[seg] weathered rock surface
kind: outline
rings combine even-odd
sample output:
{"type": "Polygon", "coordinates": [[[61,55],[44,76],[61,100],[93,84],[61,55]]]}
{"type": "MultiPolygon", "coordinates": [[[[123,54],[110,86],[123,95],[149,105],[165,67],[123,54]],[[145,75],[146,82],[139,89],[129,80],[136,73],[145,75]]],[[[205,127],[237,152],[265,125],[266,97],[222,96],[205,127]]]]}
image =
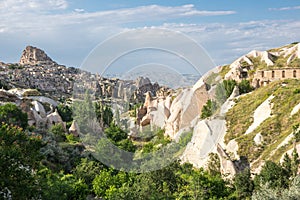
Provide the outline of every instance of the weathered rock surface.
{"type": "Polygon", "coordinates": [[[256,136],[254,137],[254,141],[256,145],[261,145],[263,141],[263,137],[261,133],[260,133],[256,134],[256,136]]]}
{"type": "Polygon", "coordinates": [[[31,46],[27,46],[23,52],[19,62],[20,65],[31,65],[44,64],[49,65],[56,64],[44,51],[38,48],[31,46]]]}
{"type": "Polygon", "coordinates": [[[170,108],[170,116],[166,122],[165,130],[166,130],[165,134],[170,136],[171,138],[175,138],[176,132],[186,127],[190,126],[191,121],[200,116],[203,105],[207,102],[208,98],[208,93],[206,89],[206,85],[201,78],[194,86],[193,88],[184,89],[173,101],[170,108]]]}

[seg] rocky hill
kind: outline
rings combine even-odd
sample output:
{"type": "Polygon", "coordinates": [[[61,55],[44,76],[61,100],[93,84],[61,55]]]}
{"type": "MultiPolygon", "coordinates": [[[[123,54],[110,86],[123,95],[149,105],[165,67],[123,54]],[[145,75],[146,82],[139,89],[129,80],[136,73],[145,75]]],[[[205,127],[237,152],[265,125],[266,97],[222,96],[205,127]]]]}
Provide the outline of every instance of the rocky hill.
{"type": "Polygon", "coordinates": [[[157,84],[152,84],[148,78],[140,77],[136,80],[122,80],[114,78],[107,78],[72,67],[68,67],[56,63],[42,50],[38,48],[30,46],[27,46],[23,51],[19,63],[8,64],[4,63],[0,63],[0,86],[6,89],[20,88],[25,89],[29,88],[36,89],[46,96],[56,99],[66,99],[71,97],[73,93],[74,85],[82,84],[83,87],[92,89],[99,98],[113,98],[131,100],[135,102],[143,101],[145,97],[144,94],[149,90],[154,96],[161,87],[157,84]]]}
{"type": "MultiPolygon", "coordinates": [[[[229,65],[222,67],[222,73],[221,71],[222,76],[226,79],[233,79],[239,82],[243,79],[253,79],[256,73],[260,70],[273,70],[293,68],[299,68],[300,62],[300,43],[294,43],[278,48],[272,49],[265,51],[258,51],[254,50],[245,55],[242,56],[229,65]]],[[[252,82],[253,85],[256,86],[256,82],[252,82]]]]}
{"type": "Polygon", "coordinates": [[[42,50],[38,48],[31,46],[27,46],[23,51],[22,55],[19,62],[20,65],[43,65],[41,64],[48,65],[55,65],[56,63],[42,50]]]}
{"type": "MultiPolygon", "coordinates": [[[[126,101],[134,105],[130,113],[121,113],[122,117],[127,118],[126,125],[132,138],[136,138],[148,125],[153,129],[159,129],[164,131],[164,135],[174,141],[179,141],[182,135],[186,133],[191,133],[191,138],[180,158],[184,162],[188,162],[197,167],[206,167],[211,152],[219,156],[222,173],[233,175],[246,167],[251,166],[254,172],[259,171],[265,160],[281,161],[283,155],[295,148],[300,152],[299,126],[300,122],[300,103],[299,99],[300,89],[300,43],[294,43],[280,48],[263,51],[252,51],[236,60],[232,64],[218,67],[210,71],[205,75],[193,86],[182,89],[173,90],[154,84],[147,78],[139,78],[135,80],[124,80],[103,78],[98,75],[72,68],[65,67],[54,62],[43,51],[33,47],[27,47],[23,53],[19,64],[1,64],[1,86],[7,89],[1,91],[0,98],[2,102],[13,101],[21,105],[23,97],[30,96],[31,107],[26,108],[30,115],[30,119],[47,121],[47,116],[39,117],[41,115],[32,111],[35,104],[49,103],[49,99],[45,102],[46,97],[50,97],[56,100],[63,98],[70,98],[75,89],[80,92],[74,94],[80,94],[87,89],[91,89],[96,97],[112,102],[126,101]],[[203,115],[208,110],[210,114],[203,115]],[[37,90],[23,90],[28,88],[37,90]]],[[[118,104],[117,108],[112,108],[115,115],[117,110],[123,112],[122,104],[118,104]]],[[[50,110],[49,120],[58,114],[50,110]]],[[[56,107],[51,100],[51,106],[56,107]]]]}
{"type": "Polygon", "coordinates": [[[200,79],[193,87],[178,91],[173,102],[169,98],[163,99],[147,98],[143,107],[147,112],[140,116],[141,126],[144,119],[165,130],[165,134],[177,141],[183,133],[192,132],[192,137],[181,159],[198,167],[205,167],[209,158],[209,153],[217,153],[221,161],[222,173],[232,175],[250,165],[253,171],[257,172],[266,160],[280,161],[283,155],[295,147],[300,154],[300,140],[297,136],[300,119],[299,105],[300,77],[298,73],[300,69],[300,44],[294,43],[283,47],[262,52],[258,51],[252,51],[236,60],[231,64],[213,69],[200,79]],[[213,115],[209,117],[202,117],[203,107],[207,106],[208,98],[217,103],[217,108],[212,111],[213,115]],[[255,80],[260,74],[265,71],[264,84],[257,85],[255,80]],[[231,90],[232,94],[226,95],[228,85],[224,85],[226,79],[226,84],[235,83],[235,89],[231,90]],[[226,97],[223,102],[218,102],[218,95],[220,87],[226,97]],[[253,85],[254,92],[243,91],[246,83],[250,89],[253,85]],[[268,70],[276,72],[274,77],[266,75],[268,70]],[[297,72],[289,74],[289,69],[297,72]]]}

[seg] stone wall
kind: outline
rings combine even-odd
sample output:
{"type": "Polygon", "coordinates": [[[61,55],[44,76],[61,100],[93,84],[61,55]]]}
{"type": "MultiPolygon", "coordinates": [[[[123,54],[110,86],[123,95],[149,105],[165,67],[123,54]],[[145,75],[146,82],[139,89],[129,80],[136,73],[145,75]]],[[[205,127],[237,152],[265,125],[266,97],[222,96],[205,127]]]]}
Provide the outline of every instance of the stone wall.
{"type": "Polygon", "coordinates": [[[260,70],[255,73],[254,76],[252,83],[253,86],[257,88],[257,87],[264,86],[273,81],[279,80],[290,79],[299,79],[300,77],[300,69],[298,68],[286,68],[284,69],[263,70],[260,70]]]}

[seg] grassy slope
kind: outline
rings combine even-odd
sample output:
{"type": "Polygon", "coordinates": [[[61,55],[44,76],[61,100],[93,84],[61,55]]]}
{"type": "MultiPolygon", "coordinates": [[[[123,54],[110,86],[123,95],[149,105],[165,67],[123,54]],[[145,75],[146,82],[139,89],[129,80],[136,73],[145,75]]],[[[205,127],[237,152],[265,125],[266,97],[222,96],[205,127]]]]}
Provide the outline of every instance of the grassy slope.
{"type": "Polygon", "coordinates": [[[248,157],[250,162],[261,156],[261,159],[270,159],[278,161],[283,152],[292,146],[290,144],[278,149],[275,153],[274,151],[279,144],[292,132],[292,126],[300,122],[300,112],[291,117],[290,114],[294,106],[300,103],[300,93],[296,93],[295,90],[300,88],[300,80],[286,80],[284,81],[280,81],[274,82],[265,87],[260,88],[251,93],[241,97],[237,100],[237,104],[233,108],[228,111],[226,118],[228,130],[225,138],[226,142],[234,138],[239,144],[239,155],[248,157]],[[253,122],[253,114],[256,108],[272,94],[275,96],[273,100],[272,116],[266,120],[255,130],[251,133],[247,135],[244,134],[247,129],[253,122]],[[255,145],[253,140],[255,136],[259,132],[263,135],[264,141],[262,145],[258,146],[255,145]],[[286,87],[281,85],[286,82],[286,87]]]}

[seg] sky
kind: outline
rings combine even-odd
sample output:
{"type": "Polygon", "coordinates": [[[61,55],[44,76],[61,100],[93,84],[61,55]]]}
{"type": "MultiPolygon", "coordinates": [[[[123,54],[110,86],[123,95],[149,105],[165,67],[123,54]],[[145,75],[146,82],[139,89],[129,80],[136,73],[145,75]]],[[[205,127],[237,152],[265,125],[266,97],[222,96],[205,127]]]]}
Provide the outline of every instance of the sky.
{"type": "MultiPolygon", "coordinates": [[[[293,42],[300,41],[300,0],[216,0],[179,0],[175,1],[157,0],[133,0],[127,1],[115,0],[111,1],[95,0],[0,0],[0,61],[7,62],[19,62],[22,50],[28,45],[35,46],[44,50],[52,59],[61,64],[68,66],[80,67],[96,46],[115,35],[128,31],[151,28],[165,29],[182,33],[199,44],[212,60],[215,66],[229,63],[252,50],[265,50],[285,45],[293,42]]],[[[110,46],[112,50],[118,46],[110,46]]]]}

